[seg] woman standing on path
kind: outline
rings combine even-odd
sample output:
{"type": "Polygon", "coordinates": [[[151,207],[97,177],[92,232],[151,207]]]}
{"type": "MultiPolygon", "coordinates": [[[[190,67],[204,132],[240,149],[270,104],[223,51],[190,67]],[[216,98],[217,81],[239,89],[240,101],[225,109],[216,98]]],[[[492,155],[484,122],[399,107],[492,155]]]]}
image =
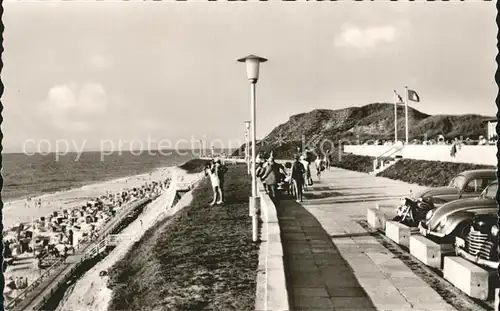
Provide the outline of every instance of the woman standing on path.
{"type": "Polygon", "coordinates": [[[224,189],[225,175],[227,171],[227,167],[223,164],[222,164],[220,159],[217,159],[215,163],[216,171],[217,174],[219,179],[219,187],[220,199],[218,203],[216,204],[222,204],[224,201],[224,189]]]}
{"type": "Polygon", "coordinates": [[[205,175],[210,177],[210,181],[213,189],[213,200],[210,204],[210,206],[212,206],[216,204],[220,204],[221,202],[218,198],[222,199],[222,196],[220,188],[220,181],[217,172],[217,168],[214,161],[212,161],[212,163],[207,165],[205,168],[205,175]]]}

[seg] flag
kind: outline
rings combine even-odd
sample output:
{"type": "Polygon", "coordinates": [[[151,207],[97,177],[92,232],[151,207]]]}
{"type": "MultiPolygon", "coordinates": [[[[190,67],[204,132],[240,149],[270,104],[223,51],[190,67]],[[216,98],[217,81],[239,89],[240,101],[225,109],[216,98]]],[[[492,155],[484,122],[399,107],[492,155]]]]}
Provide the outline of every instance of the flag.
{"type": "Polygon", "coordinates": [[[397,97],[399,102],[402,103],[404,102],[401,96],[394,90],[394,94],[395,93],[397,97]]]}
{"type": "Polygon", "coordinates": [[[408,100],[410,100],[415,102],[419,102],[420,100],[419,95],[413,90],[408,90],[408,100]]]}

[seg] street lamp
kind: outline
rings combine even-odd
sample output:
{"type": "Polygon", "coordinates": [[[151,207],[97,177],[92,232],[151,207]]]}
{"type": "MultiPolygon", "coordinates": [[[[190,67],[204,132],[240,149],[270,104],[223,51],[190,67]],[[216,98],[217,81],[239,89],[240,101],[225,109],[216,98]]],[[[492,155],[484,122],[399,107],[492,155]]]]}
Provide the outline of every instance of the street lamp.
{"type": "Polygon", "coordinates": [[[249,143],[249,142],[250,123],[252,123],[249,121],[245,121],[245,125],[246,129],[245,134],[245,160],[247,164],[247,172],[249,176],[251,172],[250,169],[250,162],[249,143]]]}
{"type": "Polygon", "coordinates": [[[251,130],[252,152],[251,158],[252,160],[252,196],[250,199],[250,211],[252,218],[252,225],[253,241],[257,242],[257,216],[256,212],[257,190],[256,165],[255,161],[256,157],[256,110],[255,87],[259,77],[259,67],[261,62],[266,62],[267,59],[253,55],[248,56],[237,60],[246,64],[247,77],[250,83],[251,114],[251,130]]]}

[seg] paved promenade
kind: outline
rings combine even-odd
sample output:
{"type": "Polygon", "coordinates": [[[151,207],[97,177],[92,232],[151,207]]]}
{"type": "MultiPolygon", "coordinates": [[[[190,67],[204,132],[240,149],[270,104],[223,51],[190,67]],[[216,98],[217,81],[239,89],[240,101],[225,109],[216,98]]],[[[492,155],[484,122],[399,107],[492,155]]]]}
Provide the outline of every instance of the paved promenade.
{"type": "Polygon", "coordinates": [[[359,224],[359,220],[366,220],[366,208],[377,204],[394,204],[398,199],[412,191],[417,192],[421,187],[357,172],[333,168],[323,174],[322,179],[306,192],[304,202],[300,204],[290,200],[285,200],[278,214],[281,228],[290,303],[292,310],[429,310],[438,311],[455,310],[431,287],[382,245],[359,224]]]}

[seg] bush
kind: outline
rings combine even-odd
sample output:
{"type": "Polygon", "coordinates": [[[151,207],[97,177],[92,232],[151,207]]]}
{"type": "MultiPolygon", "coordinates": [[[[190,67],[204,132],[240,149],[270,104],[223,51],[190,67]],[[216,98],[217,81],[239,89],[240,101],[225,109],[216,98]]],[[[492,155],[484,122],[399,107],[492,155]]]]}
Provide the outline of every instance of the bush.
{"type": "MultiPolygon", "coordinates": [[[[368,173],[373,171],[373,165],[374,157],[357,155],[353,154],[342,154],[340,161],[337,153],[336,155],[332,155],[331,160],[331,166],[342,168],[344,169],[368,173]]],[[[391,159],[383,157],[385,158],[379,158],[380,161],[386,161],[391,159]]]]}
{"type": "Polygon", "coordinates": [[[376,176],[385,177],[400,180],[408,183],[412,183],[430,187],[446,186],[453,177],[462,172],[468,170],[491,168],[495,168],[496,167],[485,165],[481,165],[462,163],[444,162],[406,159],[402,159],[376,176]]]}

